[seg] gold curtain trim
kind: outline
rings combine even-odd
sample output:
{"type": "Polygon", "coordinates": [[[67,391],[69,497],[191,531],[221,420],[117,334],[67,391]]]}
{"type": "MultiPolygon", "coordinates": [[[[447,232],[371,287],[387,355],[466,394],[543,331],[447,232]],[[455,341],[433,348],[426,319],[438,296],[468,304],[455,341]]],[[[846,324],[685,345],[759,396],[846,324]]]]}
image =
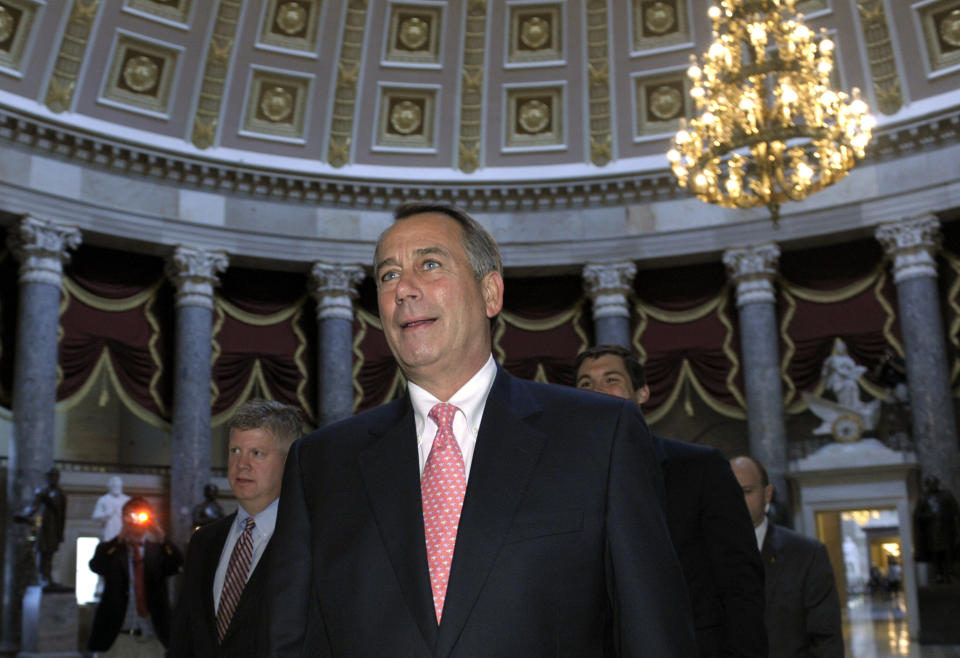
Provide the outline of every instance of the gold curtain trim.
{"type": "Polygon", "coordinates": [[[714,297],[694,308],[682,311],[667,311],[646,303],[640,300],[636,300],[635,305],[637,313],[641,316],[645,314],[661,322],[672,324],[683,324],[695,321],[711,313],[721,302],[726,291],[725,287],[714,297]]]}
{"type": "Polygon", "coordinates": [[[654,424],[663,418],[675,405],[683,389],[684,384],[688,382],[700,397],[711,409],[724,416],[736,419],[746,419],[746,414],[742,409],[722,403],[714,398],[700,383],[687,359],[682,359],[680,374],[666,401],[655,410],[644,414],[648,424],[654,424]]]}
{"type": "Polygon", "coordinates": [[[584,300],[581,298],[571,307],[552,316],[537,320],[533,320],[525,319],[513,313],[504,310],[499,314],[503,321],[526,331],[548,331],[559,327],[577,316],[584,300]]]}
{"type": "Polygon", "coordinates": [[[159,416],[144,408],[130,397],[121,385],[112,364],[108,347],[105,346],[101,352],[96,364],[85,382],[73,395],[60,401],[56,405],[56,412],[67,412],[83,400],[100,379],[105,371],[107,376],[107,380],[114,392],[128,410],[141,420],[155,427],[169,432],[171,428],[170,424],[159,416]]]}
{"type": "Polygon", "coordinates": [[[163,277],[159,278],[151,285],[139,292],[126,298],[116,299],[105,298],[94,294],[88,291],[68,277],[63,277],[64,288],[74,297],[84,304],[98,310],[110,312],[122,312],[134,309],[144,304],[155,296],[157,291],[163,282],[163,277]]]}
{"type": "Polygon", "coordinates": [[[780,337],[786,346],[781,362],[781,379],[786,387],[784,393],[784,405],[789,408],[797,394],[796,387],[788,373],[788,366],[796,351],[796,347],[789,334],[788,329],[796,310],[796,303],[787,286],[782,286],[781,291],[781,297],[787,305],[780,324],[780,337]]]}
{"type": "Polygon", "coordinates": [[[216,383],[215,379],[212,375],[213,367],[221,354],[221,348],[217,339],[217,336],[222,328],[225,318],[223,308],[218,304],[214,304],[214,320],[211,331],[211,358],[210,367],[211,371],[210,384],[211,397],[210,402],[211,409],[214,407],[220,395],[219,388],[216,383]]]}
{"type": "Polygon", "coordinates": [[[144,315],[151,329],[151,335],[148,341],[148,351],[156,367],[154,373],[151,378],[148,389],[151,397],[159,410],[162,416],[166,416],[167,412],[159,389],[159,383],[164,371],[163,363],[157,348],[160,333],[159,324],[153,312],[153,307],[157,297],[154,295],[147,299],[144,305],[144,315]]]}
{"type": "Polygon", "coordinates": [[[904,358],[904,350],[898,339],[893,335],[892,330],[893,325],[896,319],[896,315],[892,306],[883,296],[882,291],[887,275],[885,270],[881,270],[880,275],[878,276],[874,290],[875,296],[879,304],[883,309],[887,316],[883,327],[883,336],[894,349],[901,358],[904,358]]]}
{"type": "Polygon", "coordinates": [[[805,301],[824,304],[836,303],[853,297],[865,291],[876,281],[877,277],[883,274],[885,262],[881,260],[870,274],[836,290],[822,291],[804,287],[793,283],[786,279],[781,279],[781,288],[788,290],[795,296],[805,301]]]}
{"type": "Polygon", "coordinates": [[[723,352],[732,364],[732,366],[728,372],[726,379],[727,388],[743,409],[746,409],[746,403],[744,395],[737,387],[735,383],[735,379],[740,367],[740,362],[732,346],[734,332],[732,323],[726,312],[728,307],[728,295],[723,295],[720,303],[717,308],[717,317],[727,332],[722,345],[723,352]]]}
{"type": "Polygon", "coordinates": [[[492,349],[495,360],[502,365],[506,359],[506,355],[501,343],[502,338],[506,330],[506,325],[501,313],[497,317],[494,322],[492,341],[492,349]]]}
{"type": "Polygon", "coordinates": [[[312,406],[306,398],[306,389],[308,382],[309,371],[306,363],[304,363],[303,357],[307,348],[307,340],[302,330],[299,326],[299,322],[302,315],[303,305],[301,303],[291,320],[291,327],[299,342],[294,354],[294,362],[300,377],[300,381],[297,386],[296,392],[297,398],[303,410],[308,416],[308,420],[316,421],[315,414],[311,413],[312,406]]]}
{"type": "Polygon", "coordinates": [[[637,310],[639,318],[632,340],[632,344],[637,353],[641,363],[645,363],[647,359],[647,353],[642,344],[641,339],[649,323],[647,314],[639,309],[639,306],[637,310]]]}
{"type": "MultiPolygon", "coordinates": [[[[954,314],[949,326],[949,340],[954,347],[960,350],[960,338],[958,334],[960,330],[960,304],[958,304],[958,294],[960,294],[960,259],[950,252],[943,250],[942,254],[946,262],[954,272],[954,280],[948,291],[948,303],[954,314]]],[[[960,374],[960,359],[954,357],[949,378],[953,386],[954,397],[960,397],[960,386],[957,382],[958,374],[960,374]]]]}
{"type": "MultiPolygon", "coordinates": [[[[352,348],[353,353],[356,357],[352,371],[352,383],[354,392],[354,396],[352,410],[355,413],[362,401],[364,392],[359,382],[359,374],[365,362],[365,357],[360,347],[367,333],[367,328],[376,318],[361,308],[356,308],[356,316],[360,325],[359,330],[353,339],[352,348]]],[[[318,376],[324,376],[321,372],[318,376]]]]}
{"type": "Polygon", "coordinates": [[[253,326],[269,326],[281,323],[287,320],[295,314],[302,306],[306,298],[306,294],[297,300],[290,306],[274,313],[266,315],[259,315],[245,311],[232,304],[218,294],[215,298],[215,304],[223,309],[224,312],[231,317],[245,324],[253,326]]]}
{"type": "MultiPolygon", "coordinates": [[[[65,334],[61,319],[68,308],[70,303],[70,298],[69,291],[64,289],[61,295],[59,307],[58,323],[57,328],[57,340],[58,348],[65,334]]],[[[64,378],[62,369],[58,357],[56,371],[56,381],[55,385],[58,389],[64,378]]]]}
{"type": "Polygon", "coordinates": [[[263,393],[263,397],[269,400],[274,400],[275,398],[266,381],[263,374],[260,359],[255,359],[251,374],[248,378],[243,390],[235,402],[226,409],[211,418],[211,427],[216,427],[228,421],[240,406],[250,398],[251,394],[255,387],[259,387],[263,393]]]}

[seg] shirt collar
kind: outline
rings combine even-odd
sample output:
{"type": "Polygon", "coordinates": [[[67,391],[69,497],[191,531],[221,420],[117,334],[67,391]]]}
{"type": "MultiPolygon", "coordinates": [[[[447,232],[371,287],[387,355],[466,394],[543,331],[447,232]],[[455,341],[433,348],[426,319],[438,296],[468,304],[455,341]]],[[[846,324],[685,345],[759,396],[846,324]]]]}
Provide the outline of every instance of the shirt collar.
{"type": "Polygon", "coordinates": [[[764,516],[764,518],[760,525],[756,526],[755,531],[758,547],[761,551],[769,525],[769,517],[764,516]]]}
{"type": "MultiPolygon", "coordinates": [[[[279,498],[272,501],[264,510],[253,516],[255,526],[253,532],[257,534],[268,536],[272,536],[275,527],[277,516],[279,498]]],[[[242,532],[246,524],[246,519],[251,516],[242,506],[238,506],[235,523],[238,532],[242,532]]]]}
{"type": "MultiPolygon", "coordinates": [[[[497,366],[491,354],[481,369],[446,401],[458,407],[464,415],[468,426],[475,434],[478,430],[487,398],[497,373],[497,366]]],[[[414,412],[418,444],[422,441],[425,426],[428,419],[428,414],[435,404],[442,401],[421,387],[412,382],[408,382],[408,390],[414,412]]]]}

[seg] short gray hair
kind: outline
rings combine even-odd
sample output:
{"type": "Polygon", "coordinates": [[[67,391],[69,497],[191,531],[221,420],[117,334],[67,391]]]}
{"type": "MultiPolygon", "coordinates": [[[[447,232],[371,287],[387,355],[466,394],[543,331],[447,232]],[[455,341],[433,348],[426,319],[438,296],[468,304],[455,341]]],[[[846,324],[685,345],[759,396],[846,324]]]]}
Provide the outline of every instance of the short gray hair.
{"type": "MultiPolygon", "coordinates": [[[[440,202],[425,201],[403,203],[394,212],[395,223],[412,216],[424,214],[440,214],[445,215],[456,221],[461,226],[463,233],[462,245],[471,266],[475,279],[479,281],[489,273],[495,271],[502,275],[502,260],[497,243],[488,231],[472,217],[462,210],[452,205],[440,202]]],[[[388,228],[378,238],[375,251],[375,261],[384,236],[388,228]]],[[[379,280],[376,269],[378,264],[374,262],[374,276],[379,280]]]]}
{"type": "Polygon", "coordinates": [[[303,434],[303,426],[302,415],[298,408],[277,401],[258,398],[253,398],[243,403],[228,421],[227,426],[229,432],[262,429],[271,435],[282,452],[286,454],[293,442],[303,434]]]}

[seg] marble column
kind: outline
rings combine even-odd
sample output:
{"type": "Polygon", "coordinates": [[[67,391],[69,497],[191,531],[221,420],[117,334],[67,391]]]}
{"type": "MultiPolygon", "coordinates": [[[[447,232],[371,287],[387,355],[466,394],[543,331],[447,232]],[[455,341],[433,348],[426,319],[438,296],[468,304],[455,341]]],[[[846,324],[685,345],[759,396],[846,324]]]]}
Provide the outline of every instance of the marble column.
{"type": "Polygon", "coordinates": [[[595,339],[596,344],[612,344],[631,348],[630,323],[631,312],[629,301],[637,266],[632,262],[593,264],[585,265],[582,273],[585,289],[592,301],[595,339]]]}
{"type": "Polygon", "coordinates": [[[877,228],[876,235],[893,261],[893,273],[899,305],[898,315],[903,335],[912,418],[912,426],[918,459],[924,475],[934,475],[960,499],[960,454],[948,368],[949,361],[944,338],[939,298],[935,256],[940,242],[939,221],[934,215],[924,215],[897,223],[882,225],[877,228]]]}
{"type": "Polygon", "coordinates": [[[787,442],[780,365],[779,342],[776,315],[776,297],[774,285],[780,251],[774,243],[727,250],[722,258],[736,290],[736,302],[738,309],[740,338],[746,393],[749,444],[751,456],[763,463],[776,490],[778,499],[789,515],[790,495],[784,476],[787,466],[787,442]]]}
{"type": "Polygon", "coordinates": [[[10,522],[10,515],[32,502],[35,488],[45,485],[44,473],[54,465],[54,423],[57,379],[59,311],[61,296],[63,263],[68,260],[68,252],[81,244],[81,235],[78,230],[26,215],[10,235],[9,246],[19,261],[19,305],[17,317],[13,393],[13,432],[9,449],[6,494],[9,514],[6,523],[3,593],[3,646],[18,646],[21,628],[20,619],[23,594],[34,570],[32,552],[26,540],[28,526],[10,522]]]}
{"type": "Polygon", "coordinates": [[[191,508],[203,500],[202,490],[210,477],[211,455],[211,382],[213,291],[219,273],[226,269],[229,260],[225,254],[178,246],[167,263],[167,273],[176,288],[176,324],[170,490],[170,522],[173,540],[184,549],[192,531],[191,508]]]}
{"type": "Polygon", "coordinates": [[[354,300],[365,275],[363,267],[358,265],[331,264],[318,262],[313,265],[311,273],[311,293],[316,300],[319,343],[318,356],[318,389],[317,412],[318,427],[350,416],[353,412],[353,344],[354,300]]]}

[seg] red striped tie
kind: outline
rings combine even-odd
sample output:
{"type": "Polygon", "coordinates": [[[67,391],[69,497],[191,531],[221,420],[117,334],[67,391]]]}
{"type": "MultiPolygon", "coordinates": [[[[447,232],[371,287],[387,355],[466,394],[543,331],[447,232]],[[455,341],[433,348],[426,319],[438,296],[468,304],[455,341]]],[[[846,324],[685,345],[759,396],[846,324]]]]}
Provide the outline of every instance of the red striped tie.
{"type": "Polygon", "coordinates": [[[438,624],[441,620],[462,505],[466,487],[465,469],[460,447],[454,436],[452,426],[457,407],[448,403],[437,403],[427,415],[439,426],[425,467],[421,485],[422,491],[422,505],[429,572],[438,624]]]}
{"type": "Polygon", "coordinates": [[[247,517],[246,525],[237,541],[230,558],[220,599],[216,619],[219,643],[223,640],[244,588],[252,559],[253,549],[252,529],[256,526],[253,517],[247,517]]]}

